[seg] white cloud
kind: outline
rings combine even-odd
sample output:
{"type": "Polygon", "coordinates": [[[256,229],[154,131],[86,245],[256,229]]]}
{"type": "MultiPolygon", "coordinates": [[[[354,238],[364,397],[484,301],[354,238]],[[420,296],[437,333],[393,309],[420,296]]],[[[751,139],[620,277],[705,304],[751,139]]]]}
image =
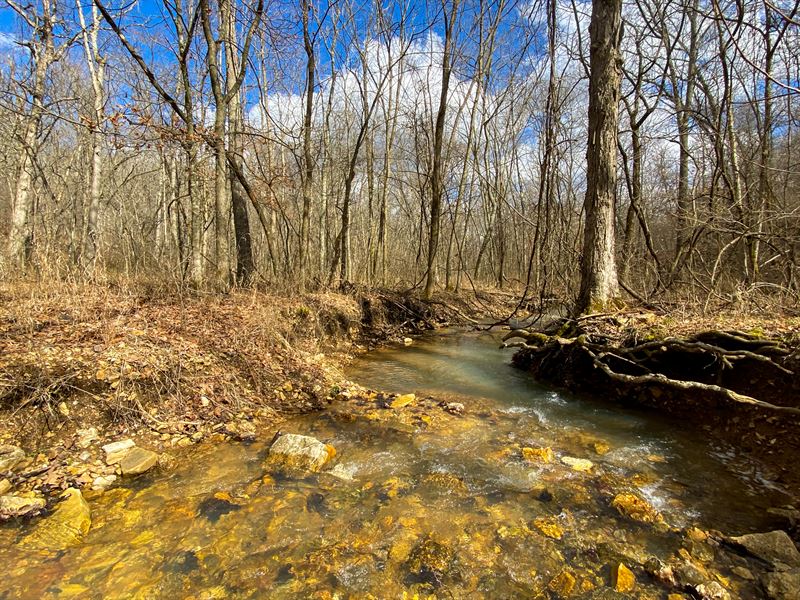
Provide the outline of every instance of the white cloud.
{"type": "Polygon", "coordinates": [[[0,32],[0,50],[9,50],[18,48],[17,39],[13,34],[5,32],[0,32]]]}

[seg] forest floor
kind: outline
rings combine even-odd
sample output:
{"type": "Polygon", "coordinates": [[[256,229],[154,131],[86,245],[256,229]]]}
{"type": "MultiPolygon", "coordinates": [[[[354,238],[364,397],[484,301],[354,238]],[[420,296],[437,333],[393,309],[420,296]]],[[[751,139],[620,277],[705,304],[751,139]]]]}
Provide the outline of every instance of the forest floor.
{"type": "Polygon", "coordinates": [[[501,318],[514,308],[510,294],[475,293],[468,296],[442,295],[427,304],[407,295],[384,291],[323,292],[288,297],[240,290],[229,294],[150,295],[100,286],[47,286],[17,283],[0,287],[0,493],[53,495],[70,486],[103,488],[120,475],[119,465],[107,465],[101,446],[125,438],[158,453],[161,464],[167,464],[199,441],[248,440],[291,415],[327,407],[347,384],[341,369],[354,355],[381,344],[402,343],[405,337],[441,326],[472,323],[474,318],[501,318]],[[22,448],[26,456],[3,469],[4,458],[12,460],[10,447],[22,448]]]}

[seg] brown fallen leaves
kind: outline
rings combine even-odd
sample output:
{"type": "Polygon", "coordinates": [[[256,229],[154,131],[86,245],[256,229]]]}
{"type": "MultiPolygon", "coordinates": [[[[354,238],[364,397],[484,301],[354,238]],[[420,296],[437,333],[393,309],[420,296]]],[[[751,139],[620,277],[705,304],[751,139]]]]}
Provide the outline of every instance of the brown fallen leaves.
{"type": "Polygon", "coordinates": [[[73,430],[90,424],[103,423],[155,427],[169,422],[188,427],[203,421],[225,422],[264,407],[280,411],[298,404],[309,408],[327,395],[331,376],[328,362],[319,359],[319,339],[333,330],[349,336],[348,323],[358,323],[358,306],[352,297],[322,294],[290,299],[252,292],[151,300],[97,286],[76,288],[15,285],[0,287],[0,440],[25,438],[32,441],[55,429],[73,430]],[[287,390],[282,388],[288,379],[294,384],[287,390]]]}

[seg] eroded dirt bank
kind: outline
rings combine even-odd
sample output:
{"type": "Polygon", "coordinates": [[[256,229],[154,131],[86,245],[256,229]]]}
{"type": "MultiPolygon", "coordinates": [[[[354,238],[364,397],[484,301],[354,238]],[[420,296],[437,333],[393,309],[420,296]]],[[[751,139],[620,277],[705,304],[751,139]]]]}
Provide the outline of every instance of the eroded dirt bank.
{"type": "Polygon", "coordinates": [[[678,319],[644,312],[628,312],[572,320],[563,318],[537,330],[519,329],[505,336],[509,346],[521,347],[512,359],[515,365],[530,372],[540,381],[628,406],[654,410],[680,419],[686,428],[697,431],[698,435],[725,440],[762,461],[769,467],[772,480],[800,494],[800,377],[800,322],[796,318],[717,316],[713,318],[678,319]]]}

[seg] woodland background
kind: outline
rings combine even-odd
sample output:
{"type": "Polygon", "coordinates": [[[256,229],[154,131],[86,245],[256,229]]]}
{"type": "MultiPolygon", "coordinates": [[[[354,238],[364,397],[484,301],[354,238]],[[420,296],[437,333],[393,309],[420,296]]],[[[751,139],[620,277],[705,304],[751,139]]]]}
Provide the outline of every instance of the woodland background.
{"type": "MultiPolygon", "coordinates": [[[[591,3],[574,0],[445,0],[426,4],[406,1],[144,0],[135,3],[77,0],[0,1],[0,233],[7,242],[0,276],[20,274],[94,281],[136,281],[219,290],[238,284],[290,291],[347,283],[378,287],[463,290],[487,285],[541,300],[574,297],[578,289],[585,192],[591,3]]],[[[622,75],[614,228],[620,284],[634,298],[651,302],[681,300],[708,305],[773,302],[797,307],[800,236],[798,140],[800,109],[800,21],[797,1],[640,0],[623,2],[622,75]]]]}

